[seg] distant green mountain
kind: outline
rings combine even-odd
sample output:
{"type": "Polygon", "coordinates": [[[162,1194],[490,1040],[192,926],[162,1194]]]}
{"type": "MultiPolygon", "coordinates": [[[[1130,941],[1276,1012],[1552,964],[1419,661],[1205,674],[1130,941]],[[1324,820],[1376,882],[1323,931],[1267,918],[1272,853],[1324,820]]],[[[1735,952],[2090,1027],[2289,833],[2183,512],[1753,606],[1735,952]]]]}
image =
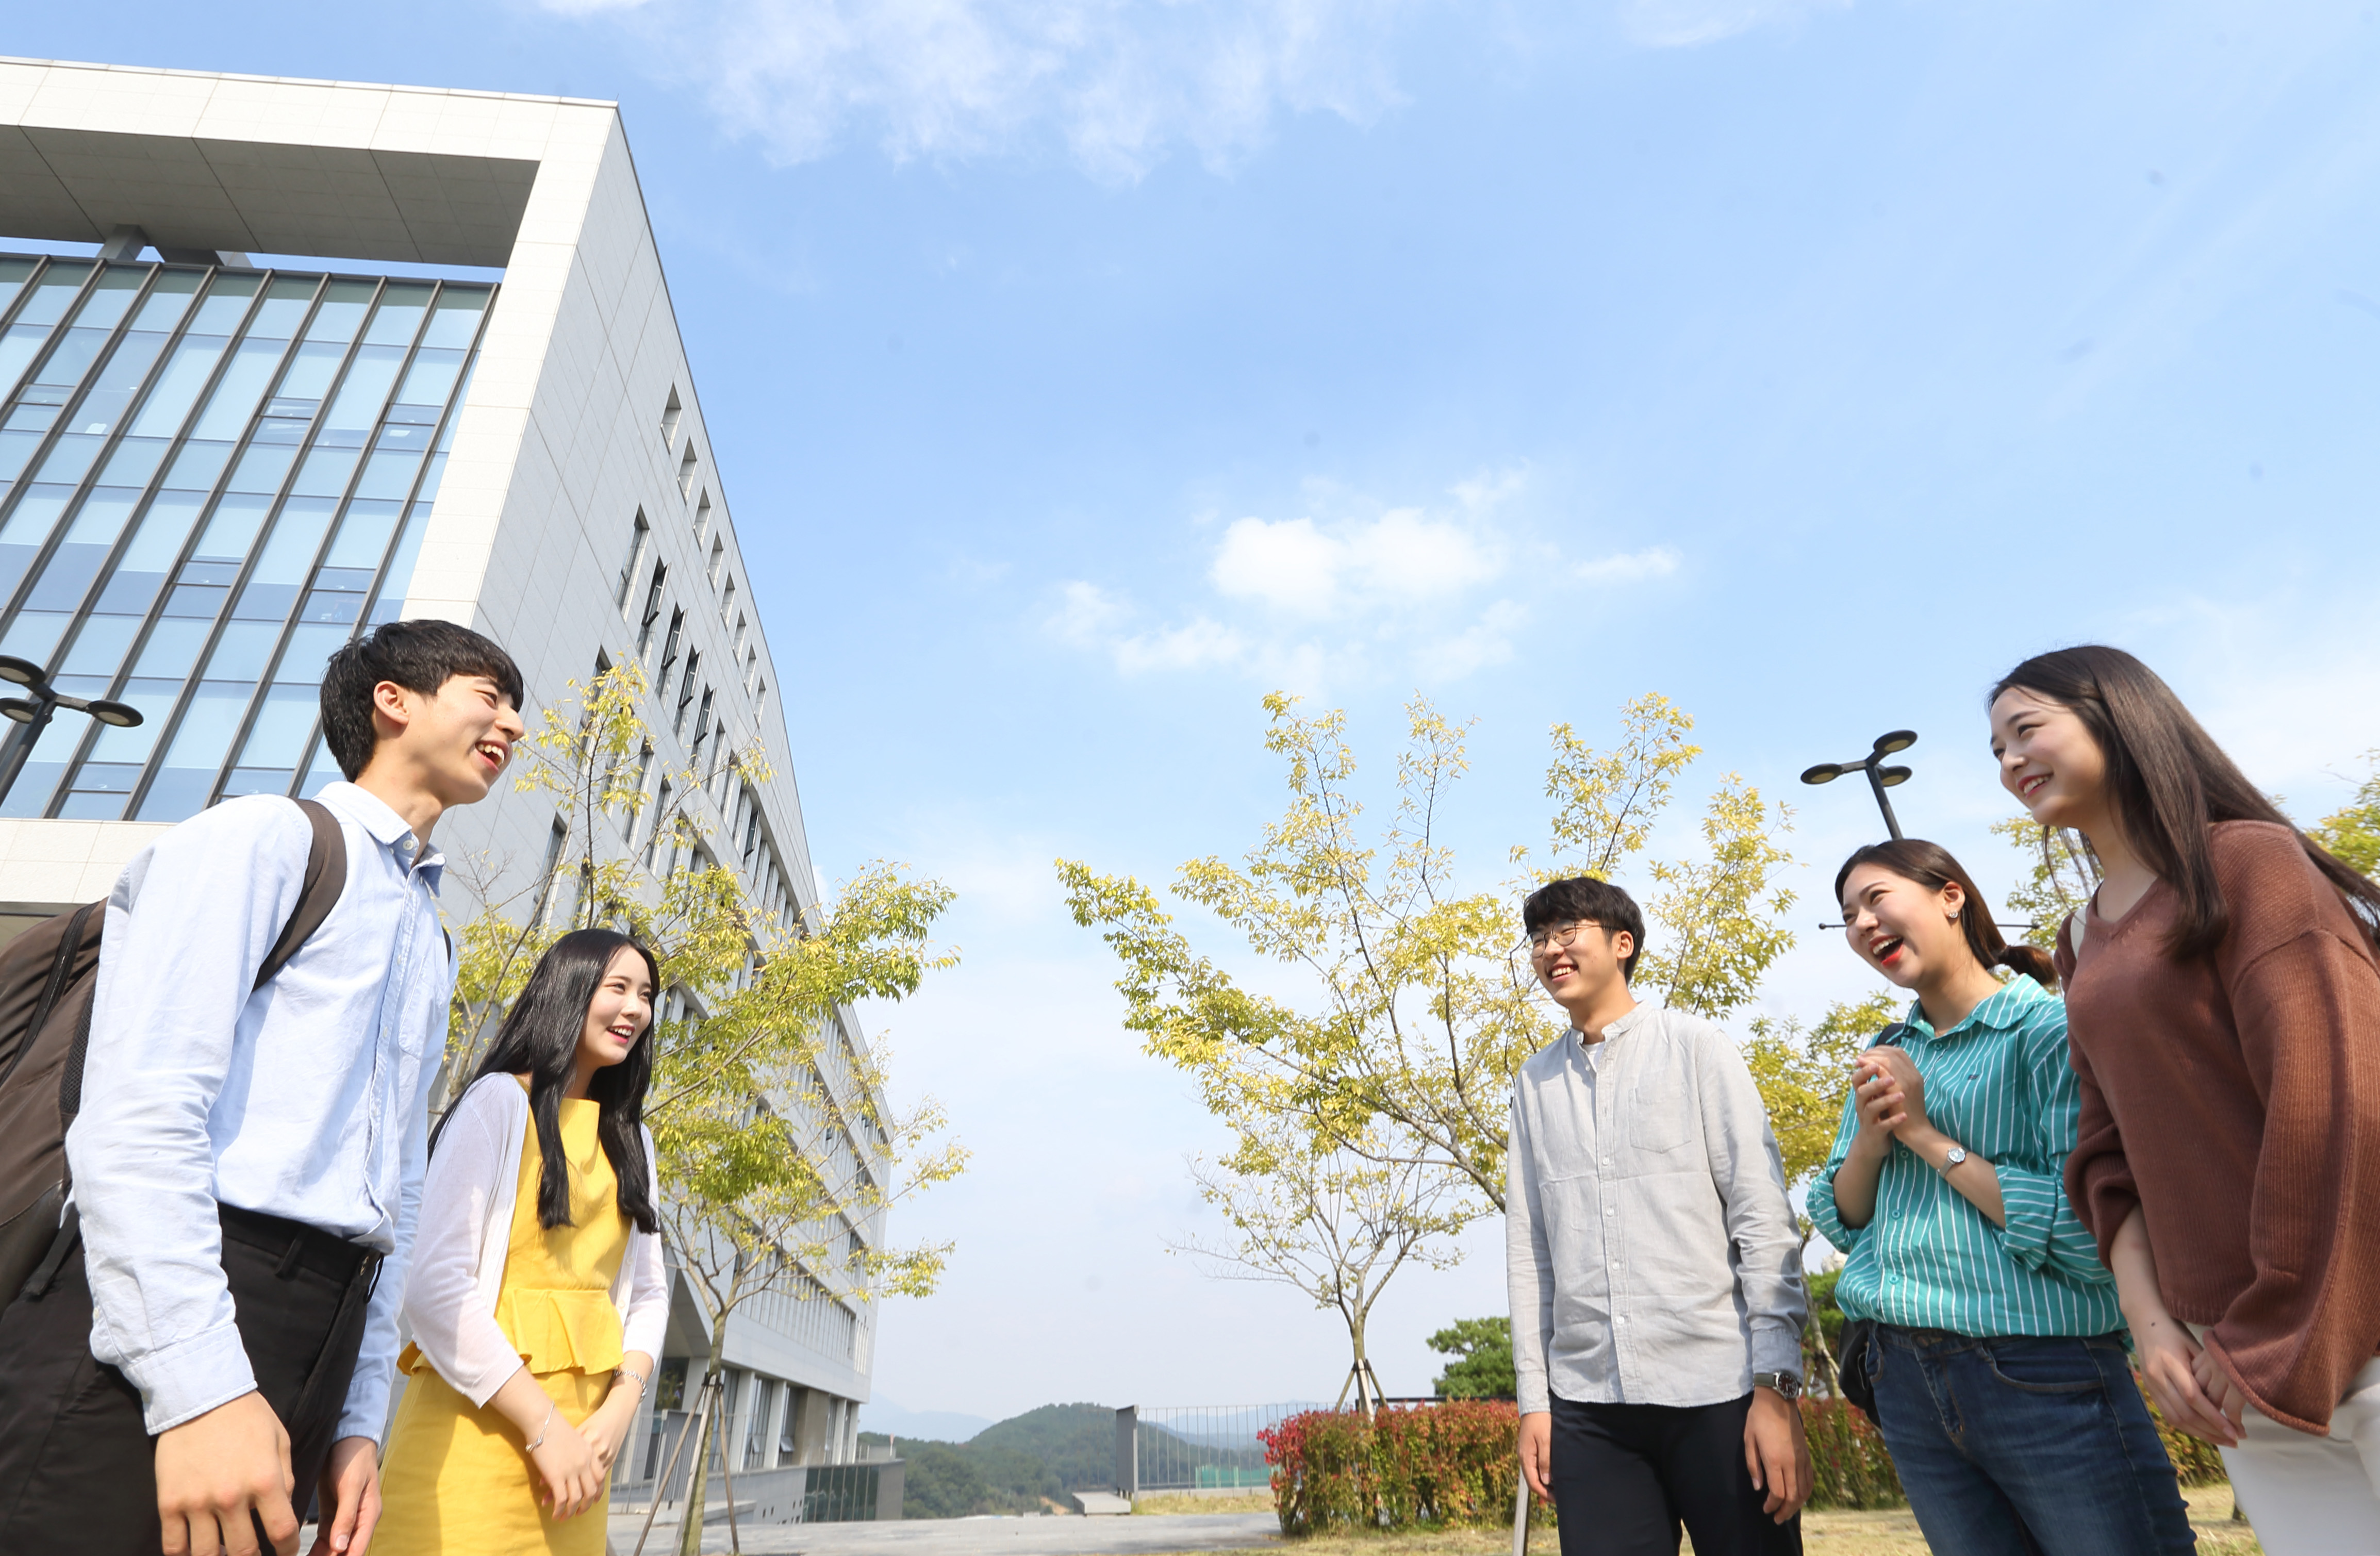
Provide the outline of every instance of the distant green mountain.
{"type": "MultiPolygon", "coordinates": [[[[908,1518],[941,1518],[1038,1511],[1062,1501],[1066,1489],[1111,1487],[1114,1479],[1114,1410],[1094,1404],[1050,1404],[985,1428],[964,1444],[903,1437],[898,1440],[898,1455],[905,1461],[904,1513],[908,1518]]],[[[861,1443],[879,1446],[890,1441],[884,1434],[862,1432],[861,1443]]]]}

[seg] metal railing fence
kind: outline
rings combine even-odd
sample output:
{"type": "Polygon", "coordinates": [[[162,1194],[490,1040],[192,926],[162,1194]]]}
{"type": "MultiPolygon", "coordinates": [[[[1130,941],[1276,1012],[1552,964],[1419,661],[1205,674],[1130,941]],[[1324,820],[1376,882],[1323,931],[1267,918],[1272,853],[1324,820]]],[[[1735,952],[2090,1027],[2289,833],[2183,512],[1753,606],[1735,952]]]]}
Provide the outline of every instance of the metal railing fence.
{"type": "Polygon", "coordinates": [[[1119,1494],[1130,1497],[1154,1491],[1254,1489],[1269,1485],[1269,1471],[1258,1432],[1296,1413],[1321,1407],[1312,1401],[1263,1404],[1201,1406],[1134,1406],[1117,1411],[1117,1478],[1119,1494]]]}

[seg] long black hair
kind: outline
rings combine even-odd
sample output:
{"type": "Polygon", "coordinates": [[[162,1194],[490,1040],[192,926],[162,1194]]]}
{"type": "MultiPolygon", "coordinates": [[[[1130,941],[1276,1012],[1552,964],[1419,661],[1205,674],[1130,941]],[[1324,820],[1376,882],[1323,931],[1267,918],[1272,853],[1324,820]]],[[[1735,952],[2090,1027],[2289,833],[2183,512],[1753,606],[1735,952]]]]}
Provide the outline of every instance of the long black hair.
{"type": "Polygon", "coordinates": [[[2034,945],[2007,942],[1994,920],[1988,904],[1968,872],[1944,846],[1923,839],[1899,839],[1863,846],[1849,856],[1835,878],[1835,900],[1840,906],[1843,887],[1852,869],[1867,863],[1937,893],[1954,881],[1965,896],[1959,920],[1966,944],[1978,962],[1985,967],[2003,966],[2034,979],[2045,989],[2054,990],[2058,982],[2051,955],[2034,945]]]}
{"type": "Polygon", "coordinates": [[[2208,828],[2218,821],[2247,820],[2289,827],[2308,857],[2340,894],[2369,937],[2380,944],[2380,885],[2339,861],[2301,832],[2231,761],[2164,681],[2137,658],[2119,649],[2091,644],[2037,655],[2017,665],[1994,686],[1986,704],[2011,688],[2028,691],[2072,710],[2096,743],[2105,758],[2107,788],[2124,837],[2155,874],[2174,887],[2180,906],[2166,949],[2177,960],[2210,954],[2228,933],[2230,922],[2209,848],[2208,828]]]}
{"type": "MultiPolygon", "coordinates": [[[[647,965],[656,1007],[660,993],[659,969],[650,951],[625,935],[600,927],[566,932],[542,957],[507,1014],[492,1045],[472,1077],[473,1083],[493,1075],[528,1076],[531,1113],[543,1161],[538,1197],[540,1225],[548,1228],[572,1224],[568,1164],[559,1129],[559,1105],[575,1072],[576,1058],[589,1009],[613,957],[623,948],[635,950],[647,965]]],[[[650,1024],[621,1062],[594,1072],[587,1095],[600,1105],[598,1137],[613,1170],[619,1210],[650,1234],[659,1226],[648,1186],[649,1170],[642,1132],[642,1111],[651,1071],[652,1030],[650,1024]]]]}

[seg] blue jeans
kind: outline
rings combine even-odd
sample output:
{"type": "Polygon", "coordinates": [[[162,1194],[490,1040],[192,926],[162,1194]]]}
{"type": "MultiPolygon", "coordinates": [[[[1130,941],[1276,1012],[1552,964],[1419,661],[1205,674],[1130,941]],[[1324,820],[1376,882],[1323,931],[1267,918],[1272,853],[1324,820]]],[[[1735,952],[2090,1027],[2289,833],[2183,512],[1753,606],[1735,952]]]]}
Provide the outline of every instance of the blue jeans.
{"type": "Polygon", "coordinates": [[[1925,1538],[1937,1556],[2131,1556],[2192,1552],[2195,1542],[2172,1467],[2130,1369],[2120,1337],[1969,1337],[1945,1331],[1878,1325],[1870,1354],[1881,1431],[1925,1538]]]}

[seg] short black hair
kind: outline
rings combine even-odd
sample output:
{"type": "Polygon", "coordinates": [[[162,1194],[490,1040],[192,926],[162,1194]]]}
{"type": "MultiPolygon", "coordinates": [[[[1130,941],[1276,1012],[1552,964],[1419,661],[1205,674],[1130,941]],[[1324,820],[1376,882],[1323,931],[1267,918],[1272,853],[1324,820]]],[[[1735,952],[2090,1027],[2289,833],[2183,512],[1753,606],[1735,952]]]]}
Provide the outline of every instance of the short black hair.
{"type": "Polygon", "coordinates": [[[1641,909],[1626,891],[1593,876],[1579,876],[1552,881],[1530,894],[1523,905],[1524,930],[1532,936],[1542,928],[1563,923],[1589,922],[1600,925],[1608,935],[1623,930],[1632,936],[1632,952],[1621,964],[1623,979],[1633,979],[1633,969],[1646,942],[1641,909]]]}
{"type": "Polygon", "coordinates": [[[373,716],[373,688],[384,681],[424,696],[434,697],[453,677],[482,675],[494,681],[517,710],[524,702],[524,680],[510,654],[491,639],[464,626],[440,620],[419,619],[384,624],[334,652],[325,666],[320,695],[324,740],[346,778],[352,781],[364,771],[379,741],[373,716]]]}

